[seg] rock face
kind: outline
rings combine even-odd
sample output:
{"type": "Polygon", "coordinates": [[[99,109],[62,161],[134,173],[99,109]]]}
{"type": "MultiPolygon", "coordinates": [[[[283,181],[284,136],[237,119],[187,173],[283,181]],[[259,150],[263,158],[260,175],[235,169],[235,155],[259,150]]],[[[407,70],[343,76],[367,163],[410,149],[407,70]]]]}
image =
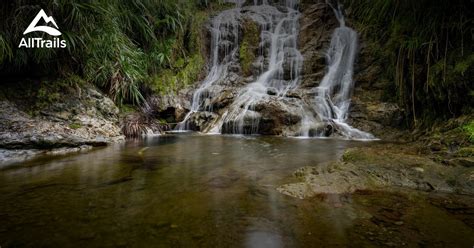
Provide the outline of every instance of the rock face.
{"type": "Polygon", "coordinates": [[[367,47],[362,37],[362,41],[360,54],[355,73],[356,86],[354,90],[354,94],[352,98],[352,107],[350,113],[350,124],[356,127],[370,132],[381,138],[388,139],[394,139],[396,134],[401,131],[397,129],[404,125],[404,114],[403,109],[399,107],[397,103],[386,100],[384,94],[390,84],[380,77],[382,68],[378,64],[374,56],[369,47],[367,47]]]}
{"type": "Polygon", "coordinates": [[[79,147],[84,145],[99,146],[124,139],[119,128],[119,121],[118,117],[119,111],[112,100],[100,93],[93,87],[88,85],[75,92],[66,92],[57,100],[40,109],[36,115],[31,115],[22,110],[26,107],[6,99],[0,101],[0,148],[13,149],[49,149],[63,147],[79,147]]]}
{"type": "Polygon", "coordinates": [[[189,91],[183,90],[183,91],[173,94],[172,93],[159,95],[154,95],[149,97],[146,102],[144,111],[152,115],[157,116],[165,120],[169,123],[175,123],[179,122],[183,120],[187,111],[189,111],[190,107],[190,103],[187,99],[189,98],[189,91]]]}
{"type": "MultiPolygon", "coordinates": [[[[396,139],[399,132],[398,128],[403,124],[403,111],[396,103],[386,101],[383,96],[384,91],[390,84],[379,77],[382,68],[377,64],[377,59],[366,44],[363,36],[359,36],[360,48],[358,59],[355,66],[354,76],[355,86],[353,94],[348,124],[361,130],[374,134],[376,137],[384,139],[396,139]]],[[[324,75],[326,64],[326,56],[325,52],[330,43],[332,31],[338,26],[338,22],[329,6],[323,1],[303,1],[301,8],[302,10],[300,37],[300,45],[304,60],[302,85],[306,87],[313,87],[318,85],[324,75]]],[[[351,26],[350,15],[347,18],[348,26],[351,26]]]]}
{"type": "Polygon", "coordinates": [[[303,71],[302,86],[310,88],[317,86],[323,77],[327,66],[326,59],[326,51],[330,43],[332,33],[339,24],[331,8],[326,4],[324,0],[319,0],[317,1],[303,1],[301,7],[302,15],[300,19],[300,25],[299,44],[301,52],[304,58],[303,71]]]}

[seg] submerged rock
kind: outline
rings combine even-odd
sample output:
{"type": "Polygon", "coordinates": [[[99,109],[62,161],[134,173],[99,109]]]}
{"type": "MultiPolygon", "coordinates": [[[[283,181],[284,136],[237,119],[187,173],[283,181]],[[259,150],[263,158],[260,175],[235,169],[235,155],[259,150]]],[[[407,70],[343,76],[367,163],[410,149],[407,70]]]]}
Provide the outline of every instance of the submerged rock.
{"type": "Polygon", "coordinates": [[[425,191],[431,191],[474,195],[474,170],[461,165],[448,167],[436,162],[425,156],[417,155],[411,145],[405,147],[393,145],[379,145],[379,146],[360,148],[353,148],[346,151],[341,160],[313,167],[305,167],[298,170],[294,173],[299,182],[279,186],[278,191],[284,194],[303,199],[320,194],[340,194],[351,193],[361,190],[371,190],[397,188],[406,188],[425,191]]]}

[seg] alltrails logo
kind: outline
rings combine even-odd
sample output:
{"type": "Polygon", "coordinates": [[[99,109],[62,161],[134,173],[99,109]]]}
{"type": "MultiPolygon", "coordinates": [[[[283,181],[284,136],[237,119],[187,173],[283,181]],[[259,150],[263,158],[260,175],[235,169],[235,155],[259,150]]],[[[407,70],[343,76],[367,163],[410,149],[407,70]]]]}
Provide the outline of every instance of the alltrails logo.
{"type": "MultiPolygon", "coordinates": [[[[47,16],[42,8],[37,15],[28,27],[24,32],[23,35],[33,32],[38,32],[36,31],[44,32],[52,36],[60,36],[61,34],[55,21],[52,16],[47,16]],[[45,26],[36,26],[42,18],[46,24],[52,23],[55,27],[45,26]]],[[[22,38],[18,48],[66,48],[67,45],[65,40],[60,40],[62,39],[56,37],[51,40],[47,40],[42,38],[22,38]]]]}

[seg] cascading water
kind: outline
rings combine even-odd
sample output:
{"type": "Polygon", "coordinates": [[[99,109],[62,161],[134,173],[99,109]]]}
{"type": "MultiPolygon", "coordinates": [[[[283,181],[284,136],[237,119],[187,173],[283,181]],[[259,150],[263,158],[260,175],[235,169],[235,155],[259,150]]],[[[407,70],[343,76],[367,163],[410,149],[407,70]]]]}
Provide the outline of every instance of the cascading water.
{"type": "Polygon", "coordinates": [[[269,96],[267,92],[271,90],[275,92],[277,96],[284,96],[288,90],[297,88],[299,80],[299,73],[303,58],[297,48],[298,23],[299,13],[296,9],[297,1],[293,0],[286,0],[284,12],[273,6],[269,6],[266,0],[260,1],[254,0],[254,6],[241,7],[245,1],[236,0],[227,2],[234,2],[239,7],[223,12],[213,19],[211,30],[212,36],[211,52],[212,64],[210,72],[199,88],[194,92],[191,110],[182,122],[177,125],[177,130],[189,130],[188,121],[194,113],[201,111],[210,111],[213,106],[206,106],[206,99],[212,98],[210,94],[211,88],[226,78],[229,67],[237,55],[239,36],[238,30],[240,21],[244,18],[252,19],[261,28],[260,58],[267,63],[266,68],[256,81],[249,84],[237,93],[237,97],[227,111],[223,114],[221,118],[208,128],[206,132],[217,133],[249,134],[257,133],[260,116],[254,110],[255,105],[269,96]],[[285,81],[284,63],[289,63],[290,72],[285,81]],[[222,44],[227,44],[223,59],[219,59],[222,54],[222,44]],[[229,37],[235,39],[230,41],[229,37]],[[231,35],[227,34],[232,31],[231,35]]]}
{"type": "Polygon", "coordinates": [[[372,139],[372,135],[356,129],[346,124],[353,85],[353,67],[357,51],[358,36],[355,31],[345,26],[345,20],[340,8],[332,8],[341,25],[334,31],[327,55],[328,61],[328,71],[318,87],[314,88],[313,97],[300,93],[300,74],[303,63],[303,57],[298,48],[299,21],[298,0],[286,0],[272,6],[265,0],[253,0],[254,5],[244,7],[245,0],[226,0],[236,4],[236,8],[223,11],[213,19],[210,27],[211,37],[210,71],[193,95],[191,110],[182,122],[177,125],[176,130],[186,130],[193,129],[189,123],[196,123],[196,118],[201,118],[201,125],[198,130],[208,133],[251,134],[264,133],[279,133],[290,136],[329,136],[333,134],[347,138],[362,139],[372,139]],[[239,43],[242,38],[240,33],[244,20],[250,20],[257,25],[260,31],[260,44],[252,44],[259,47],[252,76],[248,78],[241,77],[239,43]],[[214,108],[215,102],[222,98],[227,98],[226,92],[231,92],[231,100],[218,110],[214,108]],[[262,130],[269,123],[285,126],[278,131],[267,132],[262,130]],[[279,118],[272,118],[277,114],[279,118]]]}
{"type": "Polygon", "coordinates": [[[337,129],[344,137],[360,139],[374,139],[372,135],[354,128],[346,124],[351,100],[351,96],[354,85],[353,80],[353,68],[358,48],[358,35],[354,30],[346,26],[344,17],[339,4],[337,8],[327,1],[327,4],[331,6],[340,25],[333,33],[330,46],[327,54],[328,60],[328,70],[320,84],[316,89],[315,110],[323,121],[333,122],[337,129]]]}
{"type": "Polygon", "coordinates": [[[273,90],[273,94],[279,97],[284,97],[288,91],[297,87],[299,82],[299,74],[303,59],[297,48],[298,22],[299,12],[294,9],[296,5],[295,1],[286,1],[286,13],[282,12],[275,7],[264,4],[259,6],[252,6],[247,9],[247,15],[261,27],[261,52],[260,57],[267,61],[268,64],[262,74],[258,77],[256,81],[249,84],[240,91],[232,104],[217,123],[211,128],[211,132],[222,133],[222,132],[236,134],[255,134],[258,132],[259,122],[261,118],[260,114],[254,110],[257,104],[272,96],[267,93],[273,90]],[[285,79],[284,63],[288,63],[289,70],[285,79]]]}
{"type": "MultiPolygon", "coordinates": [[[[213,19],[210,30],[211,32],[211,52],[210,56],[211,64],[210,71],[198,89],[194,92],[192,102],[191,109],[182,122],[177,125],[176,130],[181,131],[189,130],[188,121],[193,114],[201,110],[205,110],[210,107],[204,105],[205,99],[209,97],[210,92],[208,89],[214,84],[227,76],[228,68],[233,57],[235,57],[238,50],[239,29],[240,7],[228,10],[222,12],[213,19]]],[[[242,4],[241,1],[235,3],[239,6],[242,4]]]]}

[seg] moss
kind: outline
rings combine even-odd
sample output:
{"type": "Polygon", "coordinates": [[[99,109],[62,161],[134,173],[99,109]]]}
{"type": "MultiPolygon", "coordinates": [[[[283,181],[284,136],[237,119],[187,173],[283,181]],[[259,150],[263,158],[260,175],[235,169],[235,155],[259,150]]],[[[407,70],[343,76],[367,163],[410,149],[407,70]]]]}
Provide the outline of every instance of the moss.
{"type": "Polygon", "coordinates": [[[167,120],[163,119],[159,119],[158,122],[159,124],[164,125],[168,124],[169,122],[167,120]]]}
{"type": "Polygon", "coordinates": [[[61,96],[58,90],[54,85],[55,85],[55,83],[51,83],[46,81],[41,83],[36,96],[36,106],[34,106],[38,109],[41,109],[46,107],[55,102],[59,101],[61,98],[61,96]]]}
{"type": "Polygon", "coordinates": [[[82,127],[83,126],[79,123],[72,123],[68,126],[72,129],[78,129],[82,127]]]}
{"type": "Polygon", "coordinates": [[[472,143],[474,143],[474,120],[471,120],[469,123],[463,126],[463,129],[468,136],[469,137],[469,141],[472,143]]]}
{"type": "Polygon", "coordinates": [[[39,87],[33,90],[35,98],[35,102],[34,107],[36,110],[40,110],[56,102],[60,102],[65,94],[69,94],[76,95],[78,92],[80,95],[80,89],[85,87],[86,81],[79,76],[74,74],[71,74],[56,80],[42,80],[38,85],[39,87]]]}
{"type": "Polygon", "coordinates": [[[204,58],[199,54],[195,54],[194,56],[189,58],[186,63],[177,73],[171,69],[166,69],[161,71],[160,74],[152,78],[151,87],[155,93],[170,93],[175,92],[185,87],[190,85],[198,80],[204,67],[204,58]]]}
{"type": "Polygon", "coordinates": [[[187,86],[193,83],[198,80],[200,74],[204,66],[204,58],[198,53],[193,56],[189,59],[187,65],[178,73],[178,77],[182,80],[180,82],[183,87],[187,86]]]}
{"type": "Polygon", "coordinates": [[[187,48],[189,52],[194,54],[199,53],[203,54],[204,41],[205,39],[203,29],[205,22],[209,20],[209,13],[204,11],[198,11],[193,17],[190,25],[187,43],[187,48]]]}
{"type": "Polygon", "coordinates": [[[168,65],[162,68],[148,79],[148,84],[155,93],[173,93],[200,80],[206,63],[205,59],[207,55],[206,53],[205,34],[203,28],[213,11],[197,11],[192,17],[188,24],[186,31],[180,36],[173,40],[170,49],[163,49],[172,51],[169,55],[169,61],[168,65]]]}
{"type": "Polygon", "coordinates": [[[345,162],[354,162],[365,161],[369,160],[369,158],[367,154],[359,149],[347,149],[344,153],[342,157],[342,160],[345,162]]]}
{"type": "Polygon", "coordinates": [[[240,61],[242,69],[243,74],[246,76],[252,75],[251,74],[251,65],[254,60],[255,60],[255,56],[254,53],[252,53],[248,43],[247,41],[243,41],[240,47],[240,61]]]}
{"type": "Polygon", "coordinates": [[[245,76],[250,76],[252,72],[251,71],[251,64],[255,61],[256,57],[256,53],[258,49],[259,41],[260,40],[258,27],[257,24],[249,20],[245,20],[243,23],[243,36],[239,51],[240,60],[242,71],[245,76]]]}
{"type": "Polygon", "coordinates": [[[75,87],[75,88],[79,87],[83,87],[86,83],[86,82],[83,78],[78,75],[74,74],[70,74],[65,77],[60,79],[56,82],[57,84],[58,85],[63,88],[75,87]]]}
{"type": "Polygon", "coordinates": [[[120,110],[120,112],[126,114],[133,113],[137,111],[135,107],[133,105],[127,104],[123,104],[119,106],[120,110]]]}
{"type": "Polygon", "coordinates": [[[456,156],[461,157],[474,157],[474,146],[469,146],[471,147],[464,147],[460,149],[459,150],[456,154],[456,156]]]}

